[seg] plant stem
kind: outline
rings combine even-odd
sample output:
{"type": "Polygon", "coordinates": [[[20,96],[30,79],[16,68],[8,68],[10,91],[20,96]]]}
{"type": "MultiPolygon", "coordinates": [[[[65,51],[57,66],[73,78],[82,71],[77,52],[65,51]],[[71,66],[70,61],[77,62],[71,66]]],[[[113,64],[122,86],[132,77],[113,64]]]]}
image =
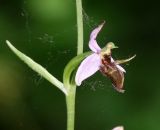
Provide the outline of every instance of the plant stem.
{"type": "MultiPolygon", "coordinates": [[[[65,84],[67,88],[68,92],[68,95],[66,95],[66,99],[67,111],[67,130],[74,130],[75,110],[75,103],[76,91],[76,87],[75,83],[71,84],[67,84],[69,83],[65,84]]],[[[82,6],[82,0],[76,0],[77,17],[77,39],[78,37],[77,42],[77,55],[82,54],[83,52],[83,21],[82,6]]],[[[74,83],[74,77],[76,76],[72,76],[72,80],[74,83]]],[[[64,79],[65,81],[65,78],[64,79]]]]}
{"type": "Polygon", "coordinates": [[[77,46],[77,55],[84,53],[83,52],[83,21],[82,6],[82,0],[76,0],[76,4],[77,14],[77,33],[78,37],[77,46]]]}
{"type": "Polygon", "coordinates": [[[76,86],[71,86],[67,96],[66,97],[67,111],[67,130],[74,130],[74,126],[75,114],[75,102],[76,90],[76,86]]]}

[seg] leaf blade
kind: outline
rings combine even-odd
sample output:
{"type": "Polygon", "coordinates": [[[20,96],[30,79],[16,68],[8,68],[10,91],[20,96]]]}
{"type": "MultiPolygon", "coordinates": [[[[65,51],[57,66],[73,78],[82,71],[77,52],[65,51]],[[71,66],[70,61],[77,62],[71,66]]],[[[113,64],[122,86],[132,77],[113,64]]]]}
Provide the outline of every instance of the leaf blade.
{"type": "Polygon", "coordinates": [[[37,63],[29,57],[23,53],[21,52],[17,49],[7,40],[6,41],[6,42],[9,48],[25,63],[33,70],[39,74],[44,78],[54,85],[58,88],[66,95],[67,95],[67,91],[62,82],[61,82],[52,75],[43,67],[39,64],[37,63]]]}

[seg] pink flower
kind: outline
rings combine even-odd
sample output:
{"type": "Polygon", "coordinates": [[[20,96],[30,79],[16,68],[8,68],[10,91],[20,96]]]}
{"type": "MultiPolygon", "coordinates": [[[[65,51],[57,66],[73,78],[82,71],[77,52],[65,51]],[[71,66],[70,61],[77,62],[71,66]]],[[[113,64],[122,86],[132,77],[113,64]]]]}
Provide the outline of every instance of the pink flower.
{"type": "Polygon", "coordinates": [[[117,48],[119,48],[115,46],[114,43],[110,42],[107,44],[105,48],[101,49],[97,43],[96,38],[98,34],[102,28],[105,22],[104,22],[96,28],[91,32],[89,43],[89,48],[94,52],[83,60],[78,68],[75,78],[76,85],[79,86],[81,85],[82,81],[83,81],[94,74],[95,73],[96,73],[99,69],[101,73],[109,78],[110,78],[115,89],[120,92],[124,92],[123,87],[124,78],[124,74],[125,70],[119,65],[119,63],[123,63],[132,59],[133,57],[129,59],[121,61],[114,61],[114,60],[111,56],[111,49],[117,48]]]}

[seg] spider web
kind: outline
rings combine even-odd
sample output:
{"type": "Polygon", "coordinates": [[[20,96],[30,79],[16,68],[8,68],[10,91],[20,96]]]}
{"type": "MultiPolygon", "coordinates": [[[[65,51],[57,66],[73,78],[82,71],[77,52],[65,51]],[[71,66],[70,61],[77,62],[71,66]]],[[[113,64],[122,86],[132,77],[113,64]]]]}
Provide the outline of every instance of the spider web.
{"type": "MultiPolygon", "coordinates": [[[[50,33],[45,32],[43,33],[39,36],[33,38],[32,36],[33,32],[31,27],[30,24],[30,16],[29,11],[25,8],[27,3],[28,2],[24,1],[24,8],[22,8],[21,16],[25,18],[25,28],[27,32],[28,36],[28,44],[31,48],[32,39],[37,39],[40,43],[45,44],[49,48],[46,53],[47,58],[45,60],[45,65],[43,65],[46,69],[53,65],[53,62],[56,62],[61,58],[59,57],[63,57],[63,55],[68,55],[72,52],[71,51],[70,49],[62,50],[57,50],[56,55],[53,55],[53,50],[56,50],[56,40],[54,40],[58,37],[61,37],[70,32],[71,31],[76,31],[77,28],[76,25],[74,25],[69,29],[64,30],[59,33],[55,33],[54,36],[49,34],[50,33]],[[54,58],[54,61],[53,60],[54,58]]],[[[90,87],[90,88],[92,91],[96,91],[96,89],[104,89],[105,87],[105,86],[104,82],[96,79],[97,80],[92,81],[88,81],[88,80],[83,82],[82,86],[85,87],[85,86],[90,87]]],[[[90,17],[83,8],[83,20],[85,27],[89,28],[89,30],[91,30],[99,24],[99,23],[94,20],[94,17],[90,17]]],[[[34,73],[32,77],[30,77],[30,81],[31,80],[38,86],[43,83],[44,79],[39,75],[35,73],[34,73]]]]}

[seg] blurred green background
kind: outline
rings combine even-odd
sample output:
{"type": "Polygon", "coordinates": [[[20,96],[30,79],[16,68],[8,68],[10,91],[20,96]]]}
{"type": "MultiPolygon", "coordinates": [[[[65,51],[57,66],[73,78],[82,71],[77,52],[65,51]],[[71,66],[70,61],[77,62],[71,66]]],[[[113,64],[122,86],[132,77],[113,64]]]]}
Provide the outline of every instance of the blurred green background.
{"type": "MultiPolygon", "coordinates": [[[[110,81],[99,73],[88,79],[84,82],[82,86],[77,88],[76,109],[76,119],[75,130],[109,130],[118,125],[124,125],[125,130],[156,130],[160,129],[160,69],[159,53],[160,45],[160,25],[159,4],[156,0],[149,1],[137,0],[123,1],[101,0],[83,0],[83,4],[85,43],[84,47],[85,51],[89,51],[88,43],[90,32],[99,24],[106,19],[106,24],[96,40],[102,48],[109,40],[115,43],[120,48],[113,51],[113,58],[118,59],[127,58],[137,53],[137,58],[124,66],[127,72],[125,76],[125,82],[124,86],[126,91],[123,95],[113,89],[110,81]]],[[[66,130],[66,114],[65,97],[57,88],[53,86],[30,69],[11,52],[5,43],[6,39],[10,40],[13,45],[49,70],[53,75],[62,80],[63,69],[69,60],[76,55],[76,49],[77,37],[75,0],[47,0],[43,1],[37,0],[0,0],[0,130],[66,130]]]]}

